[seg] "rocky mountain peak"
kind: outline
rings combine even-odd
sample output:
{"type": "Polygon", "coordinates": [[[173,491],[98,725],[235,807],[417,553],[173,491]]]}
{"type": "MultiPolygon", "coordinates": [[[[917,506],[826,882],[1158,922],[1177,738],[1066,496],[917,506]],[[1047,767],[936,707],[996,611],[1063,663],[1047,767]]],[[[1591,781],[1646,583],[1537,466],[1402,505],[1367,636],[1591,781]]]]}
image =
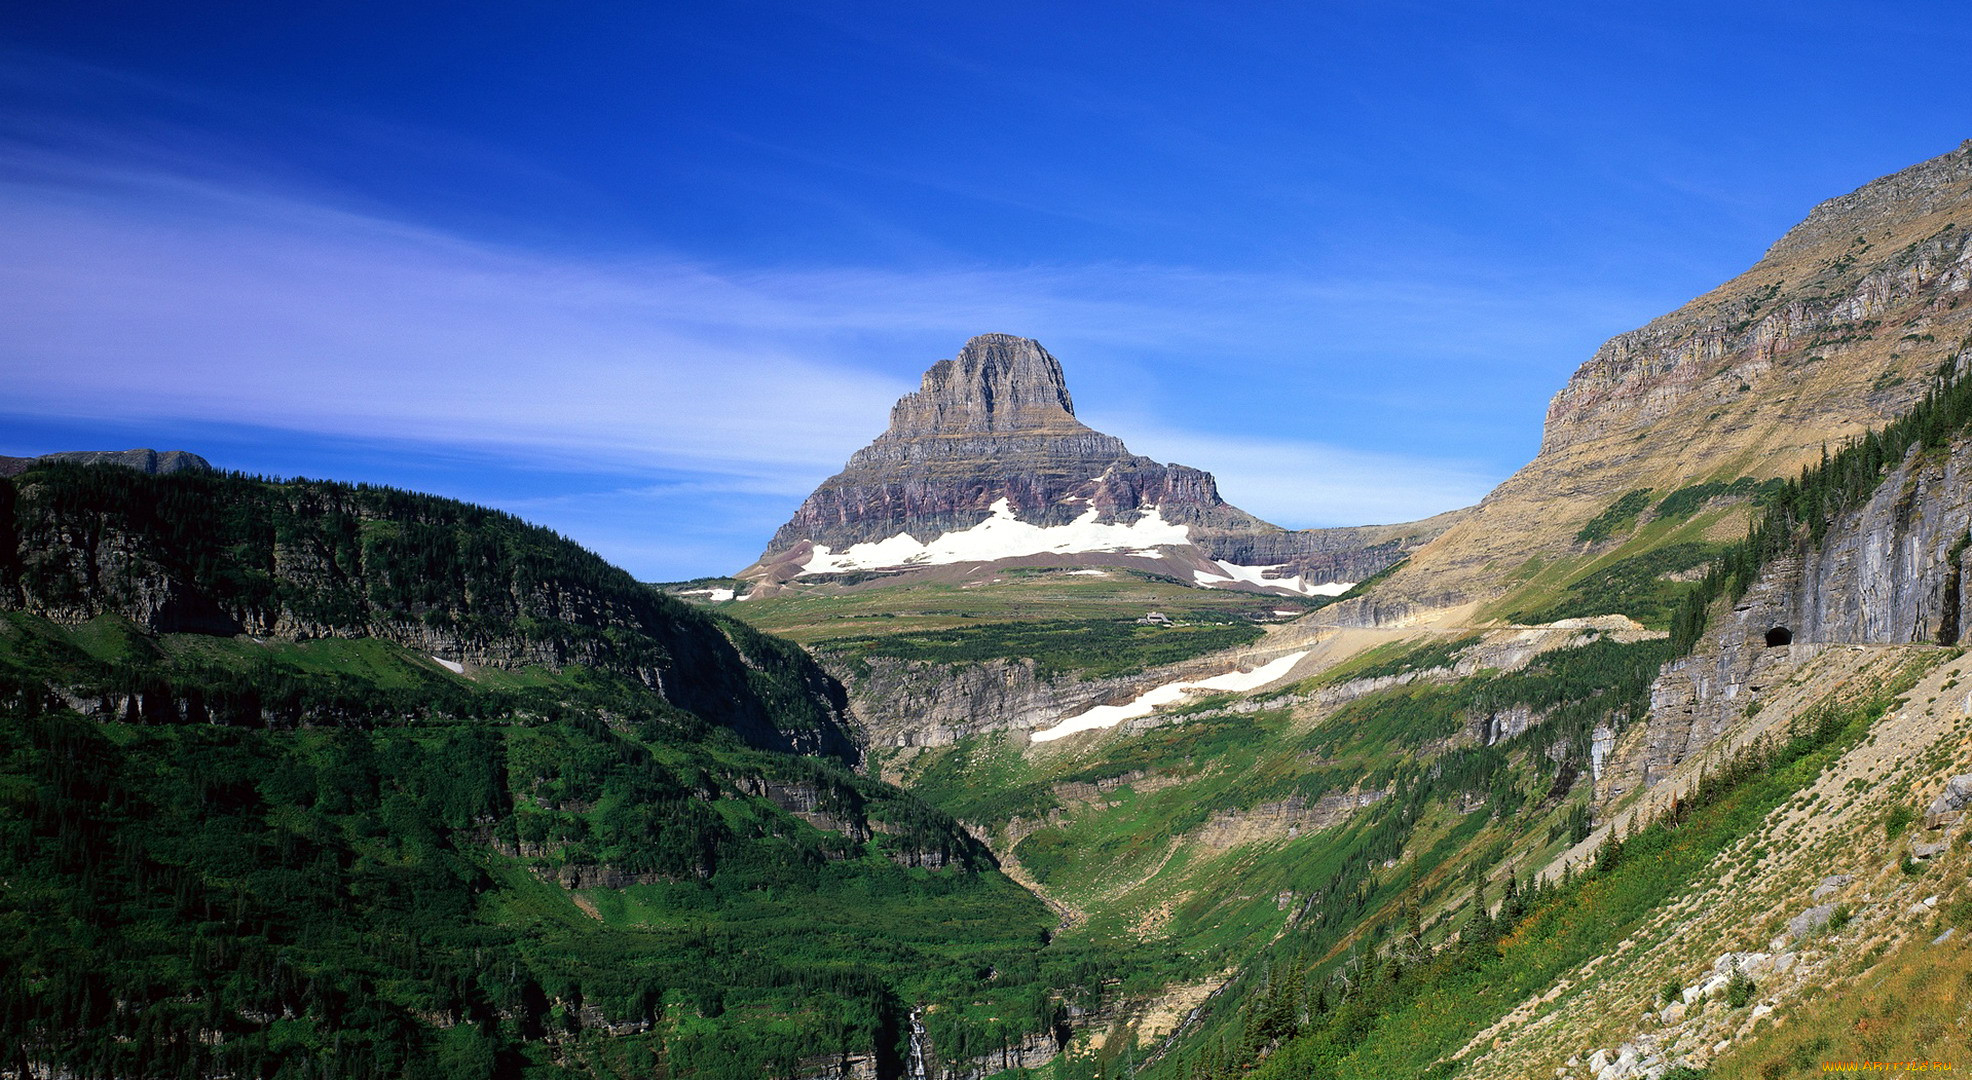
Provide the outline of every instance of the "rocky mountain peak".
{"type": "Polygon", "coordinates": [[[1060,363],[1034,339],[995,333],[973,336],[953,359],[939,360],[924,374],[920,390],[902,397],[893,408],[888,438],[992,434],[1063,434],[1089,431],[1076,418],[1060,363]]]}
{"type": "Polygon", "coordinates": [[[1363,580],[1446,528],[1448,521],[1348,529],[1284,530],[1224,503],[1209,472],[1133,455],[1121,441],[1077,421],[1060,362],[1032,338],[987,333],[970,339],[953,359],[939,360],[925,373],[921,387],[895,404],[889,427],[811,494],[742,577],[775,584],[806,574],[897,569],[1034,556],[1134,558],[1174,576],[1302,592],[1301,587],[1363,580]]]}

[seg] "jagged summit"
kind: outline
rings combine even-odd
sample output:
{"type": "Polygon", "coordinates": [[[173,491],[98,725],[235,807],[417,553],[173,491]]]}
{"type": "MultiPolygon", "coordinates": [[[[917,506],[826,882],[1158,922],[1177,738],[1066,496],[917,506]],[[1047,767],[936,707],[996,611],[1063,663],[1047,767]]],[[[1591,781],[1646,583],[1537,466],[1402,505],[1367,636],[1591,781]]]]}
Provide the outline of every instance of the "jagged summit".
{"type": "Polygon", "coordinates": [[[1288,531],[1224,503],[1210,472],[1133,455],[1119,438],[1092,430],[1076,419],[1062,366],[1038,341],[1004,333],[971,338],[954,358],[937,361],[925,373],[921,387],[895,403],[889,428],[851,457],[844,470],[818,487],[774,537],[760,561],[740,575],[772,585],[815,574],[918,568],[1019,558],[1134,560],[1203,585],[1295,593],[1334,592],[1381,569],[1446,527],[1440,520],[1404,526],[1288,531]]]}
{"type": "Polygon", "coordinates": [[[1853,192],[1825,200],[1813,208],[1804,220],[1786,232],[1769,250],[1764,259],[1775,259],[1832,242],[1848,245],[1859,235],[1866,236],[1873,230],[1896,227],[1933,214],[1961,209],[1972,189],[1972,139],[1964,140],[1957,149],[1874,180],[1853,192]]]}
{"type": "Polygon", "coordinates": [[[906,395],[893,406],[890,429],[879,439],[982,434],[1044,433],[1086,433],[1090,430],[1077,419],[1060,363],[1034,339],[994,333],[971,337],[955,359],[939,360],[926,371],[919,391],[906,395]]]}

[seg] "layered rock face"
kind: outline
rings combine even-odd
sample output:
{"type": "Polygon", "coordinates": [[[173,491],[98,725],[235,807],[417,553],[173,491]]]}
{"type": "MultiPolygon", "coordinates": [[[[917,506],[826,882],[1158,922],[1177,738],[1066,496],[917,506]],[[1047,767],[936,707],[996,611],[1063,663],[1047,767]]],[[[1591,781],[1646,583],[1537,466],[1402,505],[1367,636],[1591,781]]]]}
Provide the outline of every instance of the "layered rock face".
{"type": "Polygon", "coordinates": [[[1494,598],[1507,589],[1514,568],[1579,553],[1576,531],[1627,491],[1648,487],[1658,496],[1700,481],[1791,476],[1828,446],[1890,421],[1913,404],[1934,372],[1972,330],[1972,140],[1956,150],[1822,203],[1742,275],[1637,330],[1610,339],[1582,366],[1550,403],[1540,455],[1483,500],[1473,513],[1415,555],[1376,595],[1331,610],[1324,617],[1358,625],[1385,623],[1494,598]]]}
{"type": "Polygon", "coordinates": [[[1044,528],[1141,525],[1153,512],[1159,531],[1146,533],[1145,549],[1190,544],[1206,559],[1278,568],[1277,577],[1307,574],[1310,581],[1357,581],[1383,569],[1445,526],[1437,519],[1408,526],[1291,531],[1269,524],[1222,501],[1211,473],[1132,455],[1119,439],[1090,429],[1076,418],[1060,363],[1035,340],[987,333],[970,339],[955,359],[937,361],[924,375],[921,388],[895,403],[889,428],[815,491],[774,537],[760,561],[741,575],[776,582],[804,573],[818,545],[836,552],[904,537],[923,545],[996,519],[1044,528]]]}
{"type": "Polygon", "coordinates": [[[1670,773],[1678,763],[1710,746],[1739,719],[1760,693],[1789,680],[1802,662],[1828,646],[1959,644],[1968,637],[1962,597],[1972,546],[1972,439],[1960,439],[1942,454],[1913,449],[1900,467],[1891,471],[1868,502],[1842,516],[1817,547],[1775,560],[1690,656],[1670,663],[1653,687],[1651,712],[1645,731],[1628,733],[1619,749],[1616,785],[1650,785],[1670,773]]]}
{"type": "Polygon", "coordinates": [[[893,405],[890,427],[812,494],[768,546],[770,555],[809,540],[839,549],[904,534],[922,542],[975,526],[990,517],[992,503],[1005,497],[1018,520],[1045,526],[1066,525],[1094,509],[1105,524],[1148,505],[1166,508],[1166,520],[1220,518],[1229,527],[1264,528],[1265,524],[1221,502],[1211,474],[1181,466],[1166,466],[1130,453],[1120,439],[1091,430],[1076,419],[1060,363],[1034,340],[989,333],[969,340],[956,359],[939,360],[923,376],[922,387],[893,405]]]}

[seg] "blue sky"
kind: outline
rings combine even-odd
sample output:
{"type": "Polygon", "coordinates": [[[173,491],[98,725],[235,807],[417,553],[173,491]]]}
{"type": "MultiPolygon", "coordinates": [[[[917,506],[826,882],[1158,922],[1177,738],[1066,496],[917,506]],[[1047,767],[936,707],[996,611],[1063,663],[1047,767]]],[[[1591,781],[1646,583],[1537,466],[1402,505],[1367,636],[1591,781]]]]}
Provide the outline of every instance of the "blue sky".
{"type": "Polygon", "coordinates": [[[1229,501],[1291,527],[1407,519],[1471,503],[1535,452],[1545,402],[1595,346],[1738,273],[1815,203],[1972,138],[1971,7],[1959,3],[785,4],[103,4],[16,5],[0,33],[0,455],[143,445],[192,449],[231,469],[398,484],[503,507],[563,531],[650,580],[729,572],[747,563],[810,488],[883,427],[889,403],[974,332],[1036,336],[1064,361],[1082,417],[1143,454],[1216,471],[1229,501]]]}

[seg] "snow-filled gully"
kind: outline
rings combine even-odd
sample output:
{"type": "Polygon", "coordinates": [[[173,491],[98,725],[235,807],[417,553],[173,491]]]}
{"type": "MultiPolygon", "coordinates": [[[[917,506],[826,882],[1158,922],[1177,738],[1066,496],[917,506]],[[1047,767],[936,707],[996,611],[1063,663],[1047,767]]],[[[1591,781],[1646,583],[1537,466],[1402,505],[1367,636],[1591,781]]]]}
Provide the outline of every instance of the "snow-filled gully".
{"type": "Polygon", "coordinates": [[[1078,732],[1112,727],[1126,720],[1149,715],[1158,707],[1180,701],[1193,691],[1246,691],[1260,688],[1285,676],[1311,650],[1304,650],[1280,657],[1250,671],[1234,671],[1200,680],[1182,680],[1157,687],[1124,704],[1096,706],[1062,721],[1052,728],[1030,732],[1030,739],[1035,742],[1053,741],[1078,732]]]}

